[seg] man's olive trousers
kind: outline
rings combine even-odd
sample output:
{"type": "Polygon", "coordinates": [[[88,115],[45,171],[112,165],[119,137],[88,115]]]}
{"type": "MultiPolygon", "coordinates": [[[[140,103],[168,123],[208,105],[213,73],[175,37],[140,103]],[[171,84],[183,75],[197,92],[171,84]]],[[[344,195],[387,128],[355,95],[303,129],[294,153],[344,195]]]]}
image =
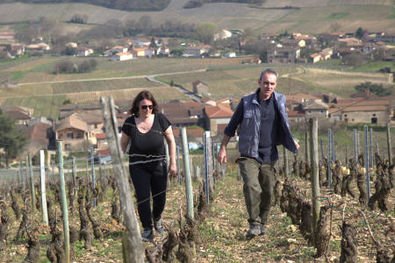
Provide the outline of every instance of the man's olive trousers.
{"type": "Polygon", "coordinates": [[[259,163],[256,159],[245,157],[241,157],[236,160],[240,168],[240,172],[244,182],[243,191],[249,217],[248,222],[252,225],[265,225],[267,221],[268,215],[270,209],[273,191],[275,172],[274,166],[275,162],[269,163],[259,163]]]}

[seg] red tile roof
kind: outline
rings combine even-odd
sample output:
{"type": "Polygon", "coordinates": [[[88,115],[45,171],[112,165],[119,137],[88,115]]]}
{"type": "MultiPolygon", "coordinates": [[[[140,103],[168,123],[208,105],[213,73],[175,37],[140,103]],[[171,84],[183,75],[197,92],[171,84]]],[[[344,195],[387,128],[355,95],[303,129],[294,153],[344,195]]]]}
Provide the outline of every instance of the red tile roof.
{"type": "Polygon", "coordinates": [[[110,149],[108,148],[109,149],[98,150],[97,149],[96,154],[102,156],[106,156],[110,155],[110,149]]]}
{"type": "MultiPolygon", "coordinates": [[[[186,128],[187,136],[188,137],[202,137],[204,133],[204,129],[196,127],[197,128],[192,128],[188,127],[186,128]]],[[[173,133],[176,138],[181,137],[180,133],[180,129],[178,128],[174,128],[173,131],[173,133]]]]}
{"type": "Polygon", "coordinates": [[[66,118],[60,121],[60,122],[57,128],[56,129],[57,131],[69,128],[73,128],[78,129],[83,131],[88,132],[89,130],[87,123],[78,117],[78,114],[73,114],[66,118]]]}
{"type": "Polygon", "coordinates": [[[106,133],[97,133],[99,134],[95,134],[96,139],[102,139],[102,140],[107,138],[107,137],[106,133]]]}
{"type": "Polygon", "coordinates": [[[233,115],[233,111],[228,107],[221,105],[217,105],[219,106],[206,106],[205,109],[206,115],[210,118],[223,118],[230,117],[233,115]]]}

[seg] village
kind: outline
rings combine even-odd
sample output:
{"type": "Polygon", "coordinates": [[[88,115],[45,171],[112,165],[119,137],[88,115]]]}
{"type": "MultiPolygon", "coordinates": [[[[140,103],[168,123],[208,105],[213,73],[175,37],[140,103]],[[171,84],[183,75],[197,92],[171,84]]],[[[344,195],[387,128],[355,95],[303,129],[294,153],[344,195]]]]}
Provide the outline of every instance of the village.
{"type": "MultiPolygon", "coordinates": [[[[264,53],[254,56],[245,56],[241,63],[300,64],[312,64],[336,58],[340,59],[354,55],[364,57],[372,57],[386,61],[395,61],[395,48],[387,44],[395,42],[395,35],[388,35],[383,32],[377,33],[365,33],[358,39],[354,33],[328,33],[315,36],[296,33],[285,35],[261,35],[260,40],[266,48],[264,53]]],[[[48,116],[34,117],[34,109],[19,106],[1,107],[3,113],[15,119],[16,124],[22,127],[28,139],[28,145],[25,151],[35,153],[42,149],[54,150],[56,140],[62,140],[65,153],[78,152],[85,152],[94,147],[96,156],[105,156],[109,154],[101,107],[98,102],[86,104],[65,104],[59,109],[60,113],[56,120],[51,120],[48,116]]],[[[289,120],[292,126],[301,128],[309,117],[318,117],[324,126],[328,127],[341,123],[350,124],[367,123],[384,127],[388,121],[395,122],[395,96],[379,97],[367,90],[353,94],[350,98],[341,98],[328,94],[286,94],[289,120]]],[[[160,105],[161,112],[167,116],[174,127],[177,140],[181,137],[179,127],[188,127],[187,132],[192,141],[190,147],[198,149],[201,145],[204,131],[211,131],[211,136],[220,138],[240,99],[229,97],[216,100],[210,98],[208,85],[203,80],[197,79],[191,83],[195,99],[187,102],[175,100],[160,105]]],[[[116,45],[107,48],[103,53],[99,53],[90,46],[73,42],[65,43],[64,52],[70,56],[85,57],[106,57],[115,62],[144,58],[174,57],[195,58],[215,57],[228,58],[243,56],[238,50],[215,50],[214,45],[192,42],[188,43],[180,42],[182,54],[169,49],[168,44],[169,39],[163,39],[151,37],[142,37],[134,39],[125,38],[116,40],[116,45]]],[[[51,51],[51,46],[38,38],[27,44],[16,43],[15,33],[2,32],[0,36],[0,56],[7,59],[14,59],[26,55],[32,56],[55,55],[51,51]]],[[[230,38],[238,38],[240,47],[247,44],[240,37],[241,31],[222,30],[213,36],[213,40],[218,41],[230,38]]],[[[118,124],[120,128],[129,114],[130,102],[116,101],[118,124]]],[[[383,69],[388,76],[389,82],[393,82],[395,72],[383,69]]],[[[2,86],[12,85],[5,81],[2,86]]]]}
{"type": "MultiPolygon", "coordinates": [[[[3,113],[15,119],[17,125],[23,129],[28,139],[27,152],[36,153],[41,149],[56,150],[56,140],[62,140],[65,154],[76,152],[88,152],[92,146],[95,150],[95,155],[103,157],[110,155],[104,125],[102,106],[98,102],[87,104],[67,104],[61,107],[58,120],[48,120],[45,116],[37,118],[32,117],[35,110],[19,106],[9,107],[2,107],[3,113]]],[[[367,123],[379,126],[385,126],[389,120],[392,126],[395,122],[395,96],[379,97],[366,93],[356,93],[353,98],[332,98],[326,95],[294,94],[287,96],[288,115],[290,123],[293,128],[304,127],[307,119],[315,116],[319,119],[321,127],[330,127],[342,124],[350,124],[367,123]]],[[[211,136],[219,142],[238,102],[231,98],[226,98],[216,101],[202,95],[201,101],[190,101],[186,102],[175,100],[160,105],[160,110],[171,121],[177,142],[180,142],[180,127],[186,127],[191,149],[198,149],[202,144],[203,131],[210,131],[211,136]]],[[[129,115],[130,102],[123,102],[116,105],[117,115],[117,122],[120,130],[125,120],[129,115]]],[[[202,82],[198,80],[193,83],[194,91],[197,95],[207,92],[207,86],[202,82]]]]}

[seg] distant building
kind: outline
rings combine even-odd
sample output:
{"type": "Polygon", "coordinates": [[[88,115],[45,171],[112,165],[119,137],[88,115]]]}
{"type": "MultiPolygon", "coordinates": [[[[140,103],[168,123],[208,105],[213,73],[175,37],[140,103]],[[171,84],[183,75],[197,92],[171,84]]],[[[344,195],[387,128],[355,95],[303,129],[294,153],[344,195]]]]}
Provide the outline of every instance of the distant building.
{"type": "Polygon", "coordinates": [[[191,102],[185,103],[177,100],[173,100],[166,103],[160,104],[160,109],[163,114],[167,117],[172,124],[173,127],[183,127],[187,126],[201,125],[202,115],[203,115],[202,111],[203,107],[200,103],[196,102],[191,102]]]}
{"type": "Polygon", "coordinates": [[[125,53],[116,53],[113,57],[112,59],[115,61],[123,61],[130,60],[134,58],[133,54],[128,52],[123,52],[125,53]]]}
{"type": "Polygon", "coordinates": [[[208,52],[208,49],[204,47],[186,47],[183,54],[184,57],[201,57],[203,54],[208,52]]]}
{"type": "Polygon", "coordinates": [[[221,31],[215,34],[214,35],[214,41],[219,40],[220,40],[232,37],[232,32],[228,30],[224,29],[221,30],[221,31]]]}
{"type": "Polygon", "coordinates": [[[313,101],[308,101],[303,104],[303,109],[305,113],[305,117],[308,118],[316,117],[319,118],[327,118],[328,116],[328,112],[329,106],[325,103],[320,100],[311,100],[313,101]]]}
{"type": "Polygon", "coordinates": [[[13,118],[14,120],[15,118],[15,124],[25,125],[28,126],[33,117],[34,109],[20,106],[12,106],[10,107],[2,107],[2,110],[4,114],[13,118]]]}
{"type": "Polygon", "coordinates": [[[277,64],[292,64],[296,62],[296,61],[300,56],[300,49],[298,48],[275,48],[268,51],[267,57],[267,61],[268,63],[277,64]]]}
{"type": "Polygon", "coordinates": [[[89,56],[94,53],[93,49],[89,48],[78,48],[77,52],[77,56],[83,56],[81,57],[89,56]]]}
{"type": "Polygon", "coordinates": [[[59,122],[56,126],[55,130],[56,134],[56,138],[63,141],[63,150],[69,152],[82,151],[87,150],[89,143],[88,144],[89,136],[89,130],[88,125],[85,121],[81,120],[78,116],[74,114],[68,117],[67,117],[59,122]]]}
{"type": "Polygon", "coordinates": [[[215,136],[223,134],[223,132],[226,126],[229,122],[233,114],[233,112],[230,108],[225,106],[221,104],[217,105],[219,106],[205,106],[204,110],[205,128],[205,129],[210,131],[211,135],[211,136],[215,136]]]}
{"type": "Polygon", "coordinates": [[[192,81],[193,91],[194,94],[199,96],[208,95],[208,85],[205,83],[199,80],[197,80],[193,82],[192,81]]]}

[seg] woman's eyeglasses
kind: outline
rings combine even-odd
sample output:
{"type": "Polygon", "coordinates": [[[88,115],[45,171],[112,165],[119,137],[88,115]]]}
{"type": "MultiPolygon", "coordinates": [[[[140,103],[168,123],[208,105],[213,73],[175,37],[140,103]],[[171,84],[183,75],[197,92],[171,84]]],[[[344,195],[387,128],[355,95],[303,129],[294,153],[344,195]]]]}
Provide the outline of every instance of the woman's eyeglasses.
{"type": "Polygon", "coordinates": [[[153,105],[141,105],[141,109],[145,110],[148,109],[152,110],[153,109],[153,105]]]}

